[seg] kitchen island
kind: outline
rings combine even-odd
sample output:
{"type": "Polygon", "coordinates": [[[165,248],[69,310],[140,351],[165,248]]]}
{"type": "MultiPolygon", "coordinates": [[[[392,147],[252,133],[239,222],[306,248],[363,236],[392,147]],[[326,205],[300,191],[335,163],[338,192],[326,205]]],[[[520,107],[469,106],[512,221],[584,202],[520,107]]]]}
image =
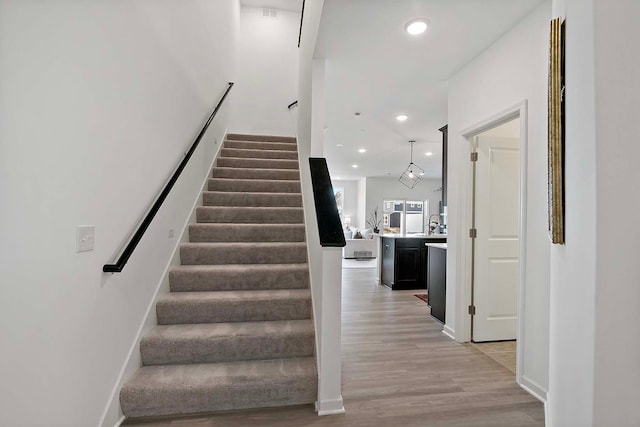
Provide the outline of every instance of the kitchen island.
{"type": "Polygon", "coordinates": [[[430,235],[420,234],[412,235],[380,234],[375,236],[379,242],[378,252],[379,256],[378,271],[378,278],[380,283],[394,290],[399,289],[426,289],[428,285],[428,271],[429,245],[446,243],[447,236],[435,234],[430,235]]]}

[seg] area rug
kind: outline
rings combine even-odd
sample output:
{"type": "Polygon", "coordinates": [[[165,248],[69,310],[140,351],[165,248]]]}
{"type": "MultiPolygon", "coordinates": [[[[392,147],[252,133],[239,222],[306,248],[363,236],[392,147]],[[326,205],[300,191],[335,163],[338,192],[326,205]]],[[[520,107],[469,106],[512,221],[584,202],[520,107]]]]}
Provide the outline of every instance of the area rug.
{"type": "Polygon", "coordinates": [[[414,296],[426,303],[428,304],[428,295],[426,294],[415,294],[414,296]]]}

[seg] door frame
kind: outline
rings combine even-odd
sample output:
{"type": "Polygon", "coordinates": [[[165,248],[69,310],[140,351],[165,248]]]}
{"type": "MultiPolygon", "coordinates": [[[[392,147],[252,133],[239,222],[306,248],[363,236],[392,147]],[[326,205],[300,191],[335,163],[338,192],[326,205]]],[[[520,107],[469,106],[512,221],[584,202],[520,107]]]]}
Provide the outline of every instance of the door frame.
{"type": "MultiPolygon", "coordinates": [[[[468,144],[469,156],[473,149],[473,137],[516,118],[520,118],[520,195],[518,217],[519,215],[519,259],[518,310],[518,319],[516,335],[516,383],[522,386],[522,372],[524,353],[526,281],[526,274],[527,174],[528,120],[528,103],[526,99],[485,119],[463,129],[461,136],[468,144]]],[[[462,342],[470,342],[472,317],[468,312],[468,308],[471,304],[473,263],[472,252],[473,241],[468,236],[467,228],[471,229],[473,221],[473,164],[470,160],[466,168],[467,182],[467,195],[461,207],[460,214],[462,218],[461,224],[466,226],[459,232],[467,236],[468,244],[464,244],[461,248],[463,263],[460,267],[461,280],[457,281],[456,315],[456,340],[462,342]]]]}

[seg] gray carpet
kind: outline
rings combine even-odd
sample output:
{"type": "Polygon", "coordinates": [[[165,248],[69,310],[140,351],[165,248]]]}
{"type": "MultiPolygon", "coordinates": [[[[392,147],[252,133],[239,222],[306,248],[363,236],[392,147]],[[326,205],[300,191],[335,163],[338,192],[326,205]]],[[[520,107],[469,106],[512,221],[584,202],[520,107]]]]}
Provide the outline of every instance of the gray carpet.
{"type": "Polygon", "coordinates": [[[197,208],[197,223],[189,226],[189,242],[180,246],[181,265],[169,271],[170,293],[161,297],[155,306],[158,323],[140,342],[143,365],[123,387],[120,394],[121,407],[126,417],[142,417],[202,413],[225,410],[293,405],[313,403],[317,398],[317,372],[314,356],[315,337],[311,311],[311,302],[296,140],[288,137],[228,134],[203,197],[204,206],[197,208]]]}

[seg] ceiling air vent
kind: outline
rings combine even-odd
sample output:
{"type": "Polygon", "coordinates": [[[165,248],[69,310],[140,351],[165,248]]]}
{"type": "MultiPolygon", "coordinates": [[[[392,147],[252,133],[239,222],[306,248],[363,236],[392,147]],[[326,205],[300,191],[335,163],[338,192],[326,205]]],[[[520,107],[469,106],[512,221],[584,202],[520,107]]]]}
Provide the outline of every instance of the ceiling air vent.
{"type": "Polygon", "coordinates": [[[264,8],[263,11],[263,17],[273,18],[277,18],[277,10],[273,9],[264,8]]]}

